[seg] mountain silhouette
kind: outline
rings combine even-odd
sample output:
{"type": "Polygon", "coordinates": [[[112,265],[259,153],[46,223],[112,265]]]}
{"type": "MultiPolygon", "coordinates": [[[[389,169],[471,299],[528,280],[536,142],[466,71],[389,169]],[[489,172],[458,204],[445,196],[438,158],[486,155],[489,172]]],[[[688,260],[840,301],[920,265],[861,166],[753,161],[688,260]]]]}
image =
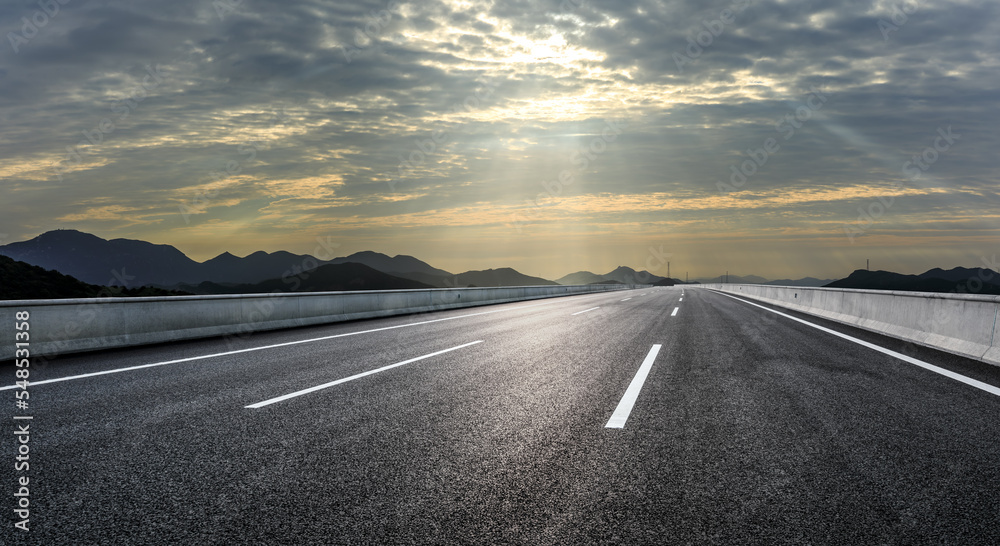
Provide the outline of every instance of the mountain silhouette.
{"type": "Polygon", "coordinates": [[[720,275],[719,277],[709,278],[700,278],[696,279],[696,282],[703,283],[725,283],[727,282],[733,284],[764,284],[768,282],[768,279],[754,275],[741,276],[733,275],[720,275]]]}
{"type": "Polygon", "coordinates": [[[819,279],[812,277],[805,277],[805,278],[793,280],[791,279],[784,279],[766,282],[761,284],[777,286],[804,287],[821,287],[835,281],[832,279],[819,279]]]}
{"type": "Polygon", "coordinates": [[[563,285],[581,285],[594,284],[613,280],[614,279],[609,279],[604,276],[595,274],[589,271],[577,271],[579,272],[572,273],[556,280],[557,283],[563,285]]]}
{"type": "Polygon", "coordinates": [[[958,283],[967,283],[972,279],[977,278],[981,281],[993,284],[1000,284],[1000,276],[993,270],[982,268],[974,268],[956,267],[950,270],[944,270],[940,268],[934,268],[917,276],[923,279],[941,279],[958,283]]]}
{"type": "Polygon", "coordinates": [[[345,257],[332,259],[329,263],[333,264],[350,262],[363,264],[376,270],[393,275],[416,273],[446,277],[453,275],[447,271],[435,268],[424,262],[411,256],[399,255],[391,258],[387,255],[371,251],[363,251],[345,257]]]}
{"type": "Polygon", "coordinates": [[[598,275],[588,271],[579,271],[565,276],[555,281],[559,284],[566,285],[580,285],[604,283],[607,281],[615,281],[622,284],[655,284],[666,279],[662,277],[653,274],[647,271],[637,271],[629,267],[623,266],[619,266],[618,268],[604,275],[598,275]]]}
{"type": "Polygon", "coordinates": [[[623,266],[619,267],[603,276],[608,280],[615,280],[625,284],[652,284],[664,279],[665,277],[658,276],[646,271],[637,271],[629,267],[623,266]]]}
{"type": "Polygon", "coordinates": [[[227,252],[200,264],[195,270],[195,280],[200,281],[235,283],[254,283],[273,278],[277,278],[288,272],[294,273],[304,269],[313,268],[324,263],[308,255],[298,255],[284,251],[269,253],[262,251],[257,251],[245,257],[241,258],[227,252]]]}
{"type": "Polygon", "coordinates": [[[180,289],[197,294],[253,294],[371,290],[424,289],[432,287],[423,283],[390,275],[358,263],[339,263],[324,265],[292,275],[288,274],[258,283],[219,283],[207,281],[194,285],[179,285],[180,289]]]}
{"type": "Polygon", "coordinates": [[[400,274],[401,277],[419,281],[437,288],[466,287],[526,286],[558,285],[558,283],[542,278],[525,275],[511,268],[500,268],[484,270],[469,271],[455,275],[446,276],[420,273],[414,273],[400,274]]]}
{"type": "Polygon", "coordinates": [[[109,297],[184,295],[190,293],[160,289],[146,286],[133,288],[106,287],[85,283],[73,277],[15,260],[5,256],[0,256],[0,300],[22,300],[109,297]]]}
{"type": "Polygon", "coordinates": [[[72,276],[86,283],[104,285],[136,286],[149,284],[164,287],[173,287],[180,284],[195,285],[204,282],[227,284],[254,284],[328,264],[361,263],[384,273],[417,272],[445,276],[451,275],[446,271],[435,268],[411,256],[398,256],[392,257],[374,252],[361,252],[326,262],[309,255],[299,255],[284,251],[270,253],[258,251],[242,258],[226,252],[204,262],[194,261],[172,246],[127,239],[106,240],[94,235],[74,230],[57,230],[44,233],[30,240],[0,246],[0,255],[72,276]]]}
{"type": "Polygon", "coordinates": [[[846,278],[829,283],[825,287],[840,288],[911,291],[943,293],[966,293],[996,295],[1000,294],[1000,274],[989,269],[977,268],[957,268],[947,271],[937,268],[919,275],[907,275],[882,270],[874,271],[860,269],[853,272],[846,278]]]}
{"type": "Polygon", "coordinates": [[[116,239],[109,241],[93,235],[73,230],[57,230],[44,233],[28,241],[11,243],[0,247],[0,255],[68,275],[89,284],[137,286],[144,284],[169,285],[186,280],[191,281],[199,280],[197,273],[198,264],[170,245],[158,245],[138,240],[116,239]]]}

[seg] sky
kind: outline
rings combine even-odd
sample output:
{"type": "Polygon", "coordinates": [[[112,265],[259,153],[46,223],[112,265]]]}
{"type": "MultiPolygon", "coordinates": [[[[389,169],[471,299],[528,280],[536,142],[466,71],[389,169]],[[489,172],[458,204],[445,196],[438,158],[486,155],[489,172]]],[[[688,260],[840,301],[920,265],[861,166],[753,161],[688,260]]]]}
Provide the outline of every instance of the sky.
{"type": "Polygon", "coordinates": [[[242,256],[258,250],[344,255],[363,250],[412,255],[451,272],[507,266],[550,279],[583,269],[602,274],[623,265],[680,278],[755,274],[770,278],[841,278],[871,259],[871,268],[915,274],[934,267],[996,266],[1000,228],[1000,3],[989,1],[525,0],[491,1],[67,0],[13,1],[0,1],[0,243],[26,240],[51,229],[76,229],[107,238],[131,238],[172,245],[200,262],[226,251],[242,256]]]}

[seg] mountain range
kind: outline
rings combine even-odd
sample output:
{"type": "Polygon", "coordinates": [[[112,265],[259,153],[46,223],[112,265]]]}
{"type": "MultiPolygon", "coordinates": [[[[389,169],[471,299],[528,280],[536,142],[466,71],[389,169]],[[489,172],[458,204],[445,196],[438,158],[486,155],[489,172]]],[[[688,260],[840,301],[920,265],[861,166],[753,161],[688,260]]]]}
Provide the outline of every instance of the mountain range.
{"type": "Polygon", "coordinates": [[[529,286],[556,285],[557,283],[542,278],[525,275],[511,268],[501,268],[476,271],[470,271],[455,275],[449,274],[445,276],[428,274],[419,272],[399,273],[401,277],[421,282],[437,288],[460,287],[529,286]]]}
{"type": "Polygon", "coordinates": [[[194,285],[183,284],[177,285],[178,289],[196,294],[251,294],[285,292],[312,292],[369,290],[427,289],[432,287],[424,283],[387,274],[360,263],[347,262],[326,264],[315,268],[256,283],[219,283],[207,281],[194,285]]]}
{"type": "MultiPolygon", "coordinates": [[[[422,286],[432,287],[509,286],[606,283],[651,284],[663,281],[664,277],[622,266],[604,275],[580,272],[556,281],[526,275],[507,267],[454,274],[432,266],[412,256],[398,255],[393,257],[373,251],[364,251],[326,261],[310,256],[281,251],[270,253],[259,251],[242,258],[226,252],[204,262],[195,261],[173,246],[128,239],[106,239],[75,230],[57,230],[44,233],[30,240],[0,246],[0,255],[65,274],[90,284],[129,286],[148,285],[204,293],[214,290],[230,293],[237,284],[245,288],[327,265],[362,264],[375,271],[422,284],[396,283],[399,287],[422,286]]],[[[386,286],[385,279],[372,279],[373,285],[386,286]]],[[[351,281],[340,277],[333,285],[351,281]]]]}
{"type": "Polygon", "coordinates": [[[85,283],[71,276],[15,260],[5,256],[0,256],[0,300],[47,299],[147,296],[166,296],[189,295],[189,292],[166,290],[147,286],[127,288],[101,286],[85,283]]]}
{"type": "Polygon", "coordinates": [[[625,284],[654,284],[658,282],[663,281],[665,277],[658,276],[646,271],[637,271],[629,267],[623,266],[619,266],[618,268],[604,275],[600,275],[587,271],[579,271],[565,276],[556,280],[556,283],[563,285],[580,285],[613,282],[625,284]]]}
{"type": "Polygon", "coordinates": [[[411,256],[389,256],[373,252],[360,252],[350,256],[324,261],[309,255],[299,255],[283,251],[270,253],[259,251],[242,258],[226,252],[204,262],[194,261],[172,246],[127,239],[106,240],[93,235],[73,230],[57,230],[44,233],[30,240],[0,246],[0,255],[72,276],[86,283],[105,285],[153,285],[163,287],[173,287],[181,284],[222,283],[252,284],[328,264],[360,263],[378,271],[391,274],[414,273],[445,277],[452,276],[449,272],[435,268],[411,256]]]}
{"type": "Polygon", "coordinates": [[[793,280],[791,279],[784,279],[765,282],[765,285],[783,286],[798,287],[821,287],[835,281],[832,279],[819,279],[812,277],[805,277],[805,278],[793,280]]]}
{"type": "MultiPolygon", "coordinates": [[[[603,275],[581,270],[554,281],[526,275],[507,267],[454,274],[407,255],[388,256],[371,250],[323,261],[310,255],[279,251],[270,253],[259,251],[242,258],[226,252],[204,262],[195,261],[173,246],[128,239],[106,239],[75,230],[57,230],[44,233],[32,239],[0,246],[0,257],[11,258],[0,269],[4,298],[86,297],[106,286],[127,287],[120,295],[206,294],[289,291],[372,290],[430,288],[590,284],[649,284],[668,286],[685,282],[622,266],[603,275]],[[62,276],[48,275],[45,269],[62,276]]],[[[858,270],[842,280],[824,280],[811,277],[770,281],[754,275],[694,279],[694,283],[732,283],[906,290],[1000,294],[1000,275],[987,269],[958,267],[950,270],[937,268],[918,275],[906,275],[885,271],[858,270]]]]}
{"type": "Polygon", "coordinates": [[[913,291],[945,293],[963,293],[993,295],[1000,295],[1000,274],[989,269],[956,267],[950,270],[935,268],[919,275],[908,275],[880,270],[876,271],[856,270],[846,278],[829,283],[827,287],[838,288],[913,291]]]}
{"type": "Polygon", "coordinates": [[[712,278],[701,278],[695,279],[695,282],[706,284],[726,283],[735,284],[764,284],[769,282],[768,279],[753,275],[742,276],[732,275],[722,275],[712,278]]]}
{"type": "Polygon", "coordinates": [[[390,256],[372,251],[365,251],[325,261],[311,256],[281,251],[270,253],[259,251],[242,258],[226,252],[204,262],[192,260],[173,246],[126,239],[105,240],[94,235],[73,230],[57,230],[44,233],[31,240],[0,246],[0,257],[5,257],[22,268],[10,267],[0,270],[0,282],[9,289],[5,299],[29,299],[35,297],[87,297],[100,291],[101,286],[131,287],[121,295],[145,285],[143,295],[177,294],[181,293],[210,294],[407,289],[462,287],[557,285],[553,281],[523,274],[511,268],[500,268],[454,274],[407,255],[390,256]],[[14,289],[16,274],[41,279],[28,290],[14,289]],[[46,270],[59,277],[39,275],[46,270]],[[42,285],[55,287],[43,290],[42,285]]]}

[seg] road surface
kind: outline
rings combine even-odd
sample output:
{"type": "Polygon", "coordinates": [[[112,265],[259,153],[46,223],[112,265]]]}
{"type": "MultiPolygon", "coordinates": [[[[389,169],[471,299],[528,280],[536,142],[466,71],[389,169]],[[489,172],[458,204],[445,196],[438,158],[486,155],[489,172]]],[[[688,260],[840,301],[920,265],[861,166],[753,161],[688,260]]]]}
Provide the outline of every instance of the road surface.
{"type": "MultiPolygon", "coordinates": [[[[3,544],[572,544],[754,543],[759,544],[1000,543],[1000,395],[1000,371],[992,367],[792,312],[783,315],[708,289],[673,287],[569,297],[262,333],[239,339],[212,339],[62,357],[33,372],[30,394],[30,532],[14,529],[15,445],[8,431],[4,446],[8,525],[0,536],[3,544]],[[857,339],[972,379],[972,386],[859,343],[857,339]]],[[[13,389],[0,391],[15,415],[13,389]]],[[[13,384],[14,366],[3,369],[4,385],[13,384]]]]}

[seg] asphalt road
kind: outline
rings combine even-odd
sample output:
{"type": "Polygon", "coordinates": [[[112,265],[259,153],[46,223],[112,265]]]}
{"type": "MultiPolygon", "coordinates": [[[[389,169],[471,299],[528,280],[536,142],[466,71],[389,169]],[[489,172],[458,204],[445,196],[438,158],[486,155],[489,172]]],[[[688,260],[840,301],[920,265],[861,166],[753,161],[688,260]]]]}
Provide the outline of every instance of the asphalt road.
{"type": "MultiPolygon", "coordinates": [[[[7,526],[0,534],[2,544],[704,544],[1000,544],[1000,396],[704,288],[676,287],[571,297],[256,334],[237,340],[212,339],[59,358],[35,373],[33,379],[72,379],[31,385],[30,532],[14,529],[15,443],[5,431],[2,458],[7,526]],[[608,426],[643,364],[647,374],[620,429],[608,426]],[[183,361],[108,374],[104,372],[177,360],[183,361]]],[[[828,322],[788,313],[991,384],[1000,385],[999,369],[828,322]]],[[[5,386],[13,383],[14,366],[1,367],[5,386]]],[[[14,390],[0,390],[13,415],[14,390]]]]}

